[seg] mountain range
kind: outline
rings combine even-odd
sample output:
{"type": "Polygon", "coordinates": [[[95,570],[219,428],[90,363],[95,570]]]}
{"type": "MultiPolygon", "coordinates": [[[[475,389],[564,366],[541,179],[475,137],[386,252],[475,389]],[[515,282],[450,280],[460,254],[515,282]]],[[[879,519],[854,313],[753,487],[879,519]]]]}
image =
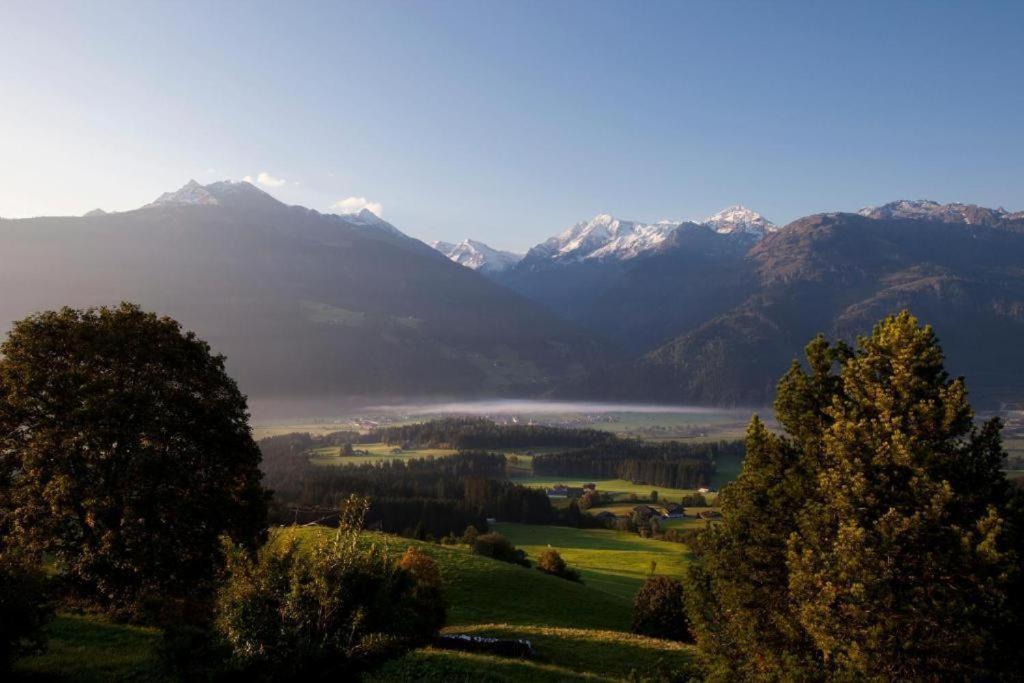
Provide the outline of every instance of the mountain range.
{"type": "Polygon", "coordinates": [[[11,321],[44,309],[116,304],[125,299],[177,319],[228,357],[228,368],[249,395],[270,399],[319,396],[534,395],[571,383],[603,361],[601,346],[544,308],[473,271],[456,264],[367,211],[353,215],[333,215],[284,204],[247,182],[191,183],[133,211],[0,221],[0,320],[11,321]]]}
{"type": "Polygon", "coordinates": [[[11,321],[43,309],[134,302],[176,318],[228,356],[228,366],[246,392],[257,397],[547,396],[759,406],[770,400],[776,380],[816,332],[852,340],[885,315],[907,307],[936,328],[953,372],[968,375],[969,387],[981,404],[1015,400],[1024,392],[1024,358],[1017,352],[1024,333],[1024,214],[966,204],[900,201],[851,213],[815,214],[780,227],[741,205],[695,221],[633,222],[602,214],[564,230],[520,256],[475,241],[423,244],[368,211],[341,216],[283,204],[247,182],[190,183],[135,210],[120,212],[91,211],[84,216],[0,220],[0,320],[11,321]]]}

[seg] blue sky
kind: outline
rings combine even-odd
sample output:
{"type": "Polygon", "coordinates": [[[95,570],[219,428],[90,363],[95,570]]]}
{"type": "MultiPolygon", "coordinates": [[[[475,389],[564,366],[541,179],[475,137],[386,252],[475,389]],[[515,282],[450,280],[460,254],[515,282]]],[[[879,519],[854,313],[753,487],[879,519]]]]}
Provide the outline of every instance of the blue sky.
{"type": "Polygon", "coordinates": [[[4,0],[0,5],[0,217],[80,213],[98,206],[107,210],[133,208],[187,182],[264,175],[265,189],[284,201],[324,210],[347,198],[366,198],[388,220],[420,239],[478,238],[499,247],[523,250],[578,221],[602,212],[640,220],[699,217],[739,202],[780,223],[822,210],[850,210],[899,198],[927,198],[1024,209],[1024,2],[558,2],[72,2],[4,0]]]}

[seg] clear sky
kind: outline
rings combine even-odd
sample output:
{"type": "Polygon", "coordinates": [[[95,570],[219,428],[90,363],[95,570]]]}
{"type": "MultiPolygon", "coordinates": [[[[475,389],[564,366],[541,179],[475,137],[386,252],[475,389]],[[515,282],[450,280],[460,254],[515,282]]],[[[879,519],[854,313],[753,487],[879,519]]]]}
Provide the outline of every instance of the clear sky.
{"type": "Polygon", "coordinates": [[[249,176],[283,201],[328,211],[337,201],[352,209],[365,201],[408,234],[427,240],[475,237],[499,247],[523,250],[578,221],[602,212],[639,220],[699,217],[739,202],[779,223],[822,210],[850,210],[899,198],[925,198],[1024,209],[1024,2],[573,2],[556,0],[492,2],[71,2],[3,0],[0,4],[0,215],[9,217],[134,208],[193,178],[201,182],[249,176]]]}

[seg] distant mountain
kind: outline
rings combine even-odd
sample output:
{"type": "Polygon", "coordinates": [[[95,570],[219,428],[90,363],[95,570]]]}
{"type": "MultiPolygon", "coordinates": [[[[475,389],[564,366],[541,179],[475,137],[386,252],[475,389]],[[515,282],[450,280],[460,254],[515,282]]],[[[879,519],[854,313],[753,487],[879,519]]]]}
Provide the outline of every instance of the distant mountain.
{"type": "Polygon", "coordinates": [[[457,244],[440,241],[434,241],[429,244],[454,262],[474,270],[480,271],[484,273],[495,273],[504,271],[514,266],[522,259],[523,255],[505,251],[497,250],[481,242],[469,238],[457,244]]]}
{"type": "Polygon", "coordinates": [[[769,399],[779,376],[808,340],[818,332],[852,341],[884,316],[906,308],[934,326],[948,356],[950,370],[967,376],[969,389],[988,405],[1000,399],[1019,399],[1024,392],[1024,357],[1018,352],[1024,328],[1024,215],[966,205],[901,201],[855,214],[836,213],[811,216],[798,220],[754,245],[742,261],[745,298],[644,355],[631,371],[643,396],[716,403],[759,404],[769,399]]]}
{"type": "Polygon", "coordinates": [[[600,261],[627,260],[652,254],[672,245],[671,237],[680,232],[704,227],[722,235],[739,235],[758,239],[778,228],[757,213],[741,206],[732,206],[703,220],[697,221],[678,221],[664,220],[653,223],[644,223],[617,219],[607,214],[601,214],[588,221],[581,222],[531,249],[523,260],[523,267],[529,269],[546,262],[574,263],[586,260],[600,261]]]}
{"type": "Polygon", "coordinates": [[[778,227],[758,213],[740,205],[733,205],[705,219],[699,223],[711,228],[720,234],[746,234],[760,238],[770,233],[778,231],[778,227]]]}
{"type": "Polygon", "coordinates": [[[228,356],[229,369],[255,398],[486,396],[553,396],[759,406],[771,400],[777,380],[816,332],[851,341],[883,316],[907,308],[936,328],[953,373],[964,374],[978,405],[1020,400],[1024,390],[1024,214],[972,205],[903,200],[853,213],[826,213],[801,218],[781,228],[739,205],[698,221],[642,223],[599,214],[534,247],[522,260],[474,241],[430,246],[409,237],[374,214],[334,215],[283,204],[249,183],[190,183],[136,210],[74,217],[0,220],[0,319],[10,321],[43,309],[134,302],[177,318],[228,356]]]}
{"type": "Polygon", "coordinates": [[[727,306],[736,304],[750,289],[742,262],[751,245],[777,230],[776,226],[756,212],[735,205],[698,222],[662,221],[651,223],[624,221],[605,214],[578,224],[532,249],[516,267],[491,275],[497,281],[616,345],[625,354],[638,354],[717,314],[727,306]]]}
{"type": "Polygon", "coordinates": [[[228,356],[228,366],[246,392],[256,397],[537,395],[574,382],[604,361],[601,347],[551,313],[466,268],[462,268],[368,212],[352,215],[332,215],[282,203],[247,182],[202,184],[193,181],[137,210],[79,217],[0,220],[0,320],[11,321],[42,309],[136,301],[146,308],[175,317],[228,356]]]}
{"type": "Polygon", "coordinates": [[[877,207],[869,207],[858,211],[860,215],[877,219],[893,219],[928,220],[949,223],[962,223],[970,225],[983,225],[990,226],[1007,225],[1024,220],[1024,212],[1011,213],[1002,208],[992,209],[970,204],[954,203],[942,204],[929,200],[900,200],[877,207]]]}

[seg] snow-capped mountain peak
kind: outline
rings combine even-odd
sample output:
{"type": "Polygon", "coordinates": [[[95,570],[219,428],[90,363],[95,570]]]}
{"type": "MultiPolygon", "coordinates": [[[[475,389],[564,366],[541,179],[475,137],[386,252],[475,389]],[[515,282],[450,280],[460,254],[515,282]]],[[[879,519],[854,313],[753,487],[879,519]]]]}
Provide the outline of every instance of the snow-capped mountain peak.
{"type": "Polygon", "coordinates": [[[858,211],[860,215],[876,219],[895,219],[926,220],[950,223],[963,223],[971,225],[997,225],[1005,221],[1017,221],[1024,220],[1024,212],[1011,213],[1002,208],[993,209],[971,204],[955,203],[941,204],[934,200],[899,200],[875,207],[867,207],[858,211]]]}
{"type": "Polygon", "coordinates": [[[777,230],[777,226],[766,219],[760,214],[741,205],[732,205],[698,222],[709,227],[721,234],[732,234],[736,233],[751,234],[759,237],[777,230]]]}
{"type": "Polygon", "coordinates": [[[759,238],[778,229],[775,225],[756,212],[738,205],[729,207],[705,219],[691,222],[685,221],[663,220],[651,223],[621,220],[607,214],[599,214],[590,220],[578,223],[562,233],[547,240],[531,250],[531,260],[577,261],[582,260],[624,260],[655,252],[662,248],[676,231],[703,225],[723,235],[741,235],[759,238]]]}
{"type": "Polygon", "coordinates": [[[166,206],[176,206],[203,205],[208,206],[229,203],[235,204],[248,201],[263,201],[268,200],[276,202],[270,195],[246,181],[219,181],[203,186],[193,179],[176,191],[163,193],[157,199],[142,208],[148,208],[166,206]]]}
{"type": "Polygon", "coordinates": [[[469,268],[483,272],[499,272],[512,267],[522,259],[523,255],[495,249],[484,243],[471,239],[467,239],[457,244],[439,241],[430,242],[430,246],[442,253],[451,260],[469,268]]]}
{"type": "Polygon", "coordinates": [[[535,247],[533,251],[556,260],[606,259],[611,258],[627,259],[658,248],[681,224],[670,220],[647,224],[617,219],[608,214],[599,214],[592,219],[578,223],[562,233],[535,247]]]}

